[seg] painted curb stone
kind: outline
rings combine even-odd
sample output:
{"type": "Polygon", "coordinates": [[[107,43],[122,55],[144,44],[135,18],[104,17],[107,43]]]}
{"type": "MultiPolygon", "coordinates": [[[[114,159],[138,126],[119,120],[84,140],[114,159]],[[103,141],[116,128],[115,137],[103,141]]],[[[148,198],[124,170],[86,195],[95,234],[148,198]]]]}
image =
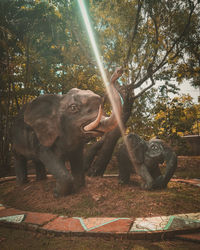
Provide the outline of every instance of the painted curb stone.
{"type": "Polygon", "coordinates": [[[148,218],[137,218],[133,224],[133,225],[130,230],[130,232],[146,232],[157,231],[176,230],[183,229],[200,228],[200,213],[192,213],[188,214],[181,214],[169,216],[150,217],[148,218]]]}
{"type": "Polygon", "coordinates": [[[0,221],[5,221],[13,223],[20,223],[24,220],[25,216],[24,214],[20,214],[22,215],[17,215],[2,217],[1,216],[0,221]]]}

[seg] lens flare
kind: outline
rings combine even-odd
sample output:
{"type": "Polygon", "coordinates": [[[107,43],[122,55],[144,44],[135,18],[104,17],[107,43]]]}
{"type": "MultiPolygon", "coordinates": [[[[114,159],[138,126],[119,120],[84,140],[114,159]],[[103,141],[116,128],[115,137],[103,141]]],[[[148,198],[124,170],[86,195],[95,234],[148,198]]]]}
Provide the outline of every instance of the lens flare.
{"type": "Polygon", "coordinates": [[[87,11],[85,7],[84,0],[78,0],[79,5],[82,15],[90,41],[94,52],[99,69],[105,86],[107,91],[110,102],[117,121],[121,131],[122,131],[122,134],[124,134],[124,129],[123,125],[121,121],[120,115],[114,100],[111,93],[109,81],[105,72],[101,58],[96,43],[92,29],[90,23],[88,16],[87,11]]]}
{"type": "MultiPolygon", "coordinates": [[[[138,164],[135,162],[135,158],[133,154],[133,152],[131,152],[131,148],[125,136],[125,131],[124,126],[121,120],[120,114],[111,92],[110,87],[109,81],[105,72],[101,58],[96,43],[94,35],[92,30],[91,25],[89,20],[87,11],[85,7],[84,0],[78,0],[79,5],[81,12],[86,28],[88,34],[96,59],[103,81],[106,88],[107,93],[112,107],[112,112],[114,112],[119,128],[121,132],[122,137],[126,146],[130,159],[135,167],[138,164]]],[[[136,167],[135,169],[137,173],[138,172],[136,167]]]]}

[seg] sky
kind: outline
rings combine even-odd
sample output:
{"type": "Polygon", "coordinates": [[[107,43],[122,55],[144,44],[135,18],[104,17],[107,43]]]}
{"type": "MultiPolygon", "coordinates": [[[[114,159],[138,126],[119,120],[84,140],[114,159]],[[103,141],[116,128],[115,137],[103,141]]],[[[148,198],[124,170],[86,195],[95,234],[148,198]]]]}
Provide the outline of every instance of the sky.
{"type": "Polygon", "coordinates": [[[197,103],[198,103],[198,96],[200,96],[200,86],[199,88],[195,88],[191,86],[189,82],[186,81],[178,86],[180,89],[180,93],[183,94],[188,94],[192,97],[194,102],[197,103]]]}
{"type": "MultiPolygon", "coordinates": [[[[180,84],[176,83],[178,82],[173,81],[172,83],[176,85],[180,90],[179,89],[178,94],[175,94],[175,95],[171,93],[169,93],[169,97],[172,98],[176,96],[181,97],[179,96],[185,94],[185,95],[189,94],[193,99],[193,102],[196,104],[198,104],[198,96],[200,96],[200,86],[196,88],[193,87],[189,82],[189,81],[184,80],[186,81],[184,81],[180,84]]],[[[161,82],[157,81],[155,87],[156,88],[158,88],[163,85],[163,82],[161,82]]],[[[135,93],[137,94],[137,93],[141,91],[141,89],[136,89],[135,93]]]]}
{"type": "MultiPolygon", "coordinates": [[[[171,93],[169,94],[170,98],[172,98],[176,96],[179,96],[183,94],[187,95],[188,93],[193,99],[193,101],[196,105],[198,102],[198,96],[200,96],[200,87],[194,88],[189,82],[189,81],[184,80],[186,81],[184,81],[180,84],[179,84],[175,81],[171,82],[174,84],[180,89],[179,94],[175,94],[175,95],[171,93]]],[[[160,87],[158,86],[163,85],[163,82],[161,82],[157,81],[156,83],[156,87],[160,87]]]]}

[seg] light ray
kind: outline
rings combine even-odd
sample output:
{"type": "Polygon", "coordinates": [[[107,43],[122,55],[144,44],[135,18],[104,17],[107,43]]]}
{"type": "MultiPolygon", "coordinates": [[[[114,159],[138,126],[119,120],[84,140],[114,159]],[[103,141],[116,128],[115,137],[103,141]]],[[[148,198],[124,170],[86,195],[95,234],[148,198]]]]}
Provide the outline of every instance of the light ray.
{"type": "Polygon", "coordinates": [[[109,99],[111,103],[112,109],[114,113],[122,134],[124,134],[124,130],[123,125],[121,121],[120,115],[113,98],[110,90],[110,86],[109,81],[105,72],[101,58],[96,43],[92,29],[90,23],[88,16],[87,11],[85,7],[84,0],[78,0],[78,1],[82,15],[90,41],[95,55],[100,72],[105,86],[108,94],[109,99]]]}
{"type": "Polygon", "coordinates": [[[125,136],[125,131],[123,123],[122,123],[120,115],[110,90],[110,86],[109,81],[105,72],[101,58],[98,50],[93,32],[91,27],[86,8],[85,7],[84,0],[78,0],[79,5],[82,15],[86,28],[90,41],[91,44],[95,55],[100,72],[105,86],[107,91],[108,95],[112,108],[112,112],[114,112],[119,128],[121,132],[122,137],[127,149],[130,159],[135,169],[138,174],[137,162],[136,164],[135,157],[131,151],[131,148],[128,141],[125,136]]]}

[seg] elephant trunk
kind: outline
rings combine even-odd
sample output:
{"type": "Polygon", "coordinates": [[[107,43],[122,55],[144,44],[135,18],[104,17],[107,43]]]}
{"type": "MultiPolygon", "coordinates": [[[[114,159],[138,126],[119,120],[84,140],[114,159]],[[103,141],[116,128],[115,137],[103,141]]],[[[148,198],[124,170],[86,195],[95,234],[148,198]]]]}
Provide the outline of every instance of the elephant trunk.
{"type": "Polygon", "coordinates": [[[112,115],[109,117],[102,116],[102,112],[101,105],[96,119],[92,122],[86,126],[85,125],[84,129],[86,132],[94,130],[99,132],[104,133],[108,132],[112,130],[116,127],[118,123],[116,117],[117,115],[120,116],[121,116],[122,110],[122,99],[119,93],[116,89],[114,85],[115,81],[121,76],[123,72],[121,68],[117,68],[113,75],[112,75],[109,87],[110,94],[113,99],[114,105],[115,103],[115,109],[114,107],[115,113],[112,109],[112,115]],[[117,112],[118,114],[114,114],[117,112]]]}

